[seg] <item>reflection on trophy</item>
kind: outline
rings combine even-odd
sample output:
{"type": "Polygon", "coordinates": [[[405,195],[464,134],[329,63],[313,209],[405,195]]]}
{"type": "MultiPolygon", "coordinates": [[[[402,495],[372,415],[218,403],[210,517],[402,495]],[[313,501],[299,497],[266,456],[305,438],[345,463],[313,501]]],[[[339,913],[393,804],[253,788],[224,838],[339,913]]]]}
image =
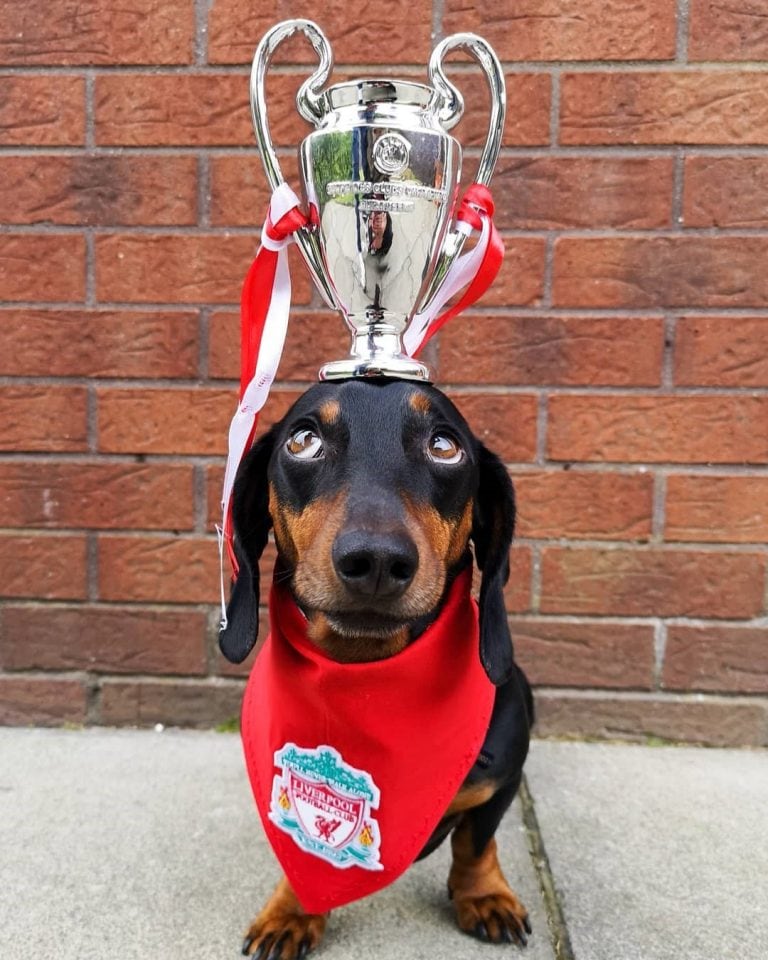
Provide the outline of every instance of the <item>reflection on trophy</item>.
{"type": "Polygon", "coordinates": [[[310,222],[294,236],[317,286],[328,305],[342,312],[353,336],[350,358],[327,363],[320,372],[321,379],[376,375],[428,380],[429,369],[404,353],[402,337],[410,322],[430,307],[466,239],[467,230],[452,227],[460,178],[462,153],[459,142],[446,132],[460,120],[464,108],[461,94],[446,78],[441,64],[448,51],[463,47],[480,62],[491,90],[490,128],[475,182],[489,183],[501,143],[505,111],[504,80],[498,59],[485,41],[473,34],[457,34],[442,41],[433,52],[429,66],[430,86],[408,81],[367,79],[345,82],[322,90],[334,64],[329,43],[318,27],[309,20],[290,20],[274,26],[265,36],[256,50],[251,77],[251,100],[254,124],[267,176],[274,190],[284,182],[269,134],[264,88],[266,70],[279,43],[299,30],[305,34],[318,54],[320,65],[296,95],[299,114],[316,127],[300,147],[302,185],[310,222]]]}

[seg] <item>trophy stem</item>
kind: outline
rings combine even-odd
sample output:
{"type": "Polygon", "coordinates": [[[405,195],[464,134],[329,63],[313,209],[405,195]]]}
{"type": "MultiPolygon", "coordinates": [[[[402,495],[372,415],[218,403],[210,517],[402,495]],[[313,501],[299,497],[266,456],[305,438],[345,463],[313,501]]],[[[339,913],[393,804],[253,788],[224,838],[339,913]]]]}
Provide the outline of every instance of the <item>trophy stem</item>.
{"type": "Polygon", "coordinates": [[[347,321],[354,331],[351,357],[325,364],[321,369],[319,375],[320,380],[344,379],[352,377],[392,377],[425,381],[430,379],[429,369],[423,364],[407,356],[403,351],[402,336],[407,321],[407,317],[382,317],[378,311],[374,314],[367,314],[363,317],[347,316],[347,321]]]}

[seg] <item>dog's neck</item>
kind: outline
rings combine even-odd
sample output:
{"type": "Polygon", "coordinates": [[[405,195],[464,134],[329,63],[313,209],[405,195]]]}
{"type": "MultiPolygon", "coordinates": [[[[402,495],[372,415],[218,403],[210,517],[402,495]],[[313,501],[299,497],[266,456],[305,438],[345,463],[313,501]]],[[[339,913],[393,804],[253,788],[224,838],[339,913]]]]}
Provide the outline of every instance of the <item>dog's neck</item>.
{"type": "Polygon", "coordinates": [[[394,633],[386,636],[374,635],[344,636],[335,631],[322,612],[306,607],[296,596],[292,588],[292,568],[279,553],[275,570],[275,578],[290,583],[294,601],[305,616],[308,623],[307,634],[310,640],[323,650],[331,659],[343,663],[369,662],[386,659],[399,653],[422,635],[439,616],[451,586],[461,571],[472,565],[472,552],[467,548],[457,563],[448,570],[444,589],[440,601],[431,611],[411,621],[394,633]]]}

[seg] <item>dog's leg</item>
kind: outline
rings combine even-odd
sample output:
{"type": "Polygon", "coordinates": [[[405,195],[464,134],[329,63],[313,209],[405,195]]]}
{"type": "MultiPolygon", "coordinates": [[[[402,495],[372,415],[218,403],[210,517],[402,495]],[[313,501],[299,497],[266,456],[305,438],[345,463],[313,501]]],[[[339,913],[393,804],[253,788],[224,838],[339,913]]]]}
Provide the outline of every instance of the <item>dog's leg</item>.
{"type": "Polygon", "coordinates": [[[319,944],[325,930],[327,914],[307,914],[302,908],[287,879],[283,877],[265,906],[250,926],[243,943],[242,952],[244,956],[252,956],[262,960],[301,960],[319,944]]]}
{"type": "Polygon", "coordinates": [[[515,794],[518,784],[516,783],[496,794],[486,803],[464,813],[451,838],[453,859],[448,881],[449,893],[455,905],[458,924],[462,930],[482,940],[492,942],[517,942],[525,947],[531,928],[526,909],[509,886],[498,863],[496,843],[494,835],[502,816],[515,794]]]}

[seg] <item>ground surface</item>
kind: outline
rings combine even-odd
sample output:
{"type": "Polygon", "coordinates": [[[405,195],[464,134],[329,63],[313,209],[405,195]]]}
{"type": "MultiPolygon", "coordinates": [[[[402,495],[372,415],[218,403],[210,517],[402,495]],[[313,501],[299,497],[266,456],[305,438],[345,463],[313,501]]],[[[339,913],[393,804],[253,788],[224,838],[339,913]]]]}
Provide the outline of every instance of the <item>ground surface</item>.
{"type": "MultiPolygon", "coordinates": [[[[279,872],[260,830],[243,767],[239,739],[231,734],[99,730],[67,731],[0,729],[0,957],[12,960],[214,960],[237,957],[242,932],[271,889],[279,872]]],[[[532,960],[764,960],[768,951],[768,754],[761,752],[541,742],[534,742],[528,768],[529,801],[524,818],[520,802],[506,818],[500,837],[501,859],[510,883],[530,910],[535,933],[525,954],[532,960]]],[[[516,946],[483,946],[455,929],[445,890],[449,851],[442,849],[377,896],[334,912],[318,956],[343,960],[432,960],[510,956],[521,953],[516,946]]]]}

